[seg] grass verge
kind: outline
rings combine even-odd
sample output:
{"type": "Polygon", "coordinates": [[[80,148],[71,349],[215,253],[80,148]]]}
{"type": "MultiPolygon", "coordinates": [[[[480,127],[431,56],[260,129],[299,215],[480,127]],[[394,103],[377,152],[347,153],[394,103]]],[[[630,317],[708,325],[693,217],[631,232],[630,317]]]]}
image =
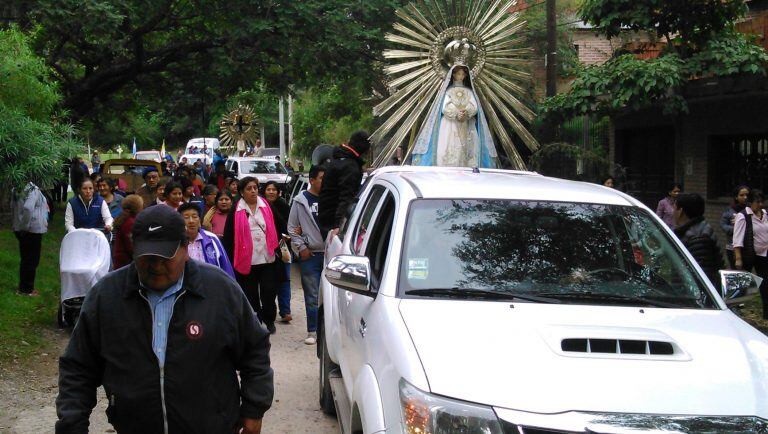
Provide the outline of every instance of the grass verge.
{"type": "Polygon", "coordinates": [[[0,232],[0,365],[13,364],[15,360],[22,359],[45,348],[49,343],[44,340],[42,332],[44,328],[57,328],[56,317],[60,292],[59,261],[59,248],[64,235],[63,220],[63,208],[59,207],[54,214],[53,219],[49,226],[49,232],[43,236],[41,258],[36,277],[36,288],[41,295],[37,297],[29,297],[17,295],[19,256],[18,243],[13,233],[5,222],[0,232]]]}

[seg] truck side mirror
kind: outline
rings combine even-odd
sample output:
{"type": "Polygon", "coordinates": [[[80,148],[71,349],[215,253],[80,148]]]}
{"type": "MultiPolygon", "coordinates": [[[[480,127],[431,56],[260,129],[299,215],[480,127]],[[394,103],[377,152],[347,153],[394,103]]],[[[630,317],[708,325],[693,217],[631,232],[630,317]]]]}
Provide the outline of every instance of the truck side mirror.
{"type": "Polygon", "coordinates": [[[364,256],[342,255],[338,255],[330,260],[325,269],[325,277],[331,284],[339,288],[360,294],[373,296],[375,293],[370,290],[371,286],[371,270],[369,258],[364,256]]]}
{"type": "Polygon", "coordinates": [[[755,296],[759,291],[759,287],[762,282],[761,278],[749,272],[732,270],[720,270],[721,284],[721,295],[728,306],[729,305],[740,304],[755,296]]]}

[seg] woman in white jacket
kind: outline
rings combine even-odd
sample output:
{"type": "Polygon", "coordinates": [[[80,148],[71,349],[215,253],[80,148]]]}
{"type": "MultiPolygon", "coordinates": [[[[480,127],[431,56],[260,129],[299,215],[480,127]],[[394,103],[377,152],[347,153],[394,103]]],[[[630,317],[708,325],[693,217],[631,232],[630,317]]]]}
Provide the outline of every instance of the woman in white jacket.
{"type": "Polygon", "coordinates": [[[12,229],[19,243],[20,256],[19,275],[19,285],[16,292],[21,295],[34,296],[39,295],[34,288],[35,284],[36,270],[39,264],[43,234],[47,232],[50,210],[48,202],[42,192],[34,183],[30,182],[21,192],[13,191],[11,197],[12,219],[12,229]]]}

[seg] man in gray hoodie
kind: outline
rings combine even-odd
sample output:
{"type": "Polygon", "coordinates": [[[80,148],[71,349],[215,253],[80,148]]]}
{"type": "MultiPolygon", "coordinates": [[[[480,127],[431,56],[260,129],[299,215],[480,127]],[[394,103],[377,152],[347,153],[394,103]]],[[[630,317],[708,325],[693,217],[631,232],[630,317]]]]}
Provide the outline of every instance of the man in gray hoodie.
{"type": "Polygon", "coordinates": [[[317,336],[318,294],[320,279],[324,263],[324,240],[322,236],[318,219],[318,204],[319,196],[325,171],[322,166],[313,166],[309,172],[309,188],[294,198],[288,220],[288,231],[291,236],[291,242],[293,249],[298,255],[307,316],[307,325],[308,335],[304,342],[308,345],[316,344],[317,336]]]}
{"type": "Polygon", "coordinates": [[[47,200],[41,190],[34,183],[30,182],[19,192],[14,189],[11,195],[12,221],[12,229],[19,243],[20,257],[19,275],[20,280],[17,292],[21,295],[34,296],[39,295],[34,288],[36,272],[40,259],[43,234],[47,232],[50,209],[47,200]]]}

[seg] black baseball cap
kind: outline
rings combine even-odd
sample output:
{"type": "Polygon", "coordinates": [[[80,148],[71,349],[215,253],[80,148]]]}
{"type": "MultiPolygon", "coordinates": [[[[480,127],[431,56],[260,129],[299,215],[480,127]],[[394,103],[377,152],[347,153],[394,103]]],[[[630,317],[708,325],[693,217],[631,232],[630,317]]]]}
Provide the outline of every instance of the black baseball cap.
{"type": "Polygon", "coordinates": [[[134,258],[146,255],[154,255],[169,258],[173,257],[181,244],[187,240],[185,224],[182,216],[171,207],[163,204],[158,204],[149,207],[140,212],[137,216],[132,229],[132,236],[134,248],[134,258]]]}

